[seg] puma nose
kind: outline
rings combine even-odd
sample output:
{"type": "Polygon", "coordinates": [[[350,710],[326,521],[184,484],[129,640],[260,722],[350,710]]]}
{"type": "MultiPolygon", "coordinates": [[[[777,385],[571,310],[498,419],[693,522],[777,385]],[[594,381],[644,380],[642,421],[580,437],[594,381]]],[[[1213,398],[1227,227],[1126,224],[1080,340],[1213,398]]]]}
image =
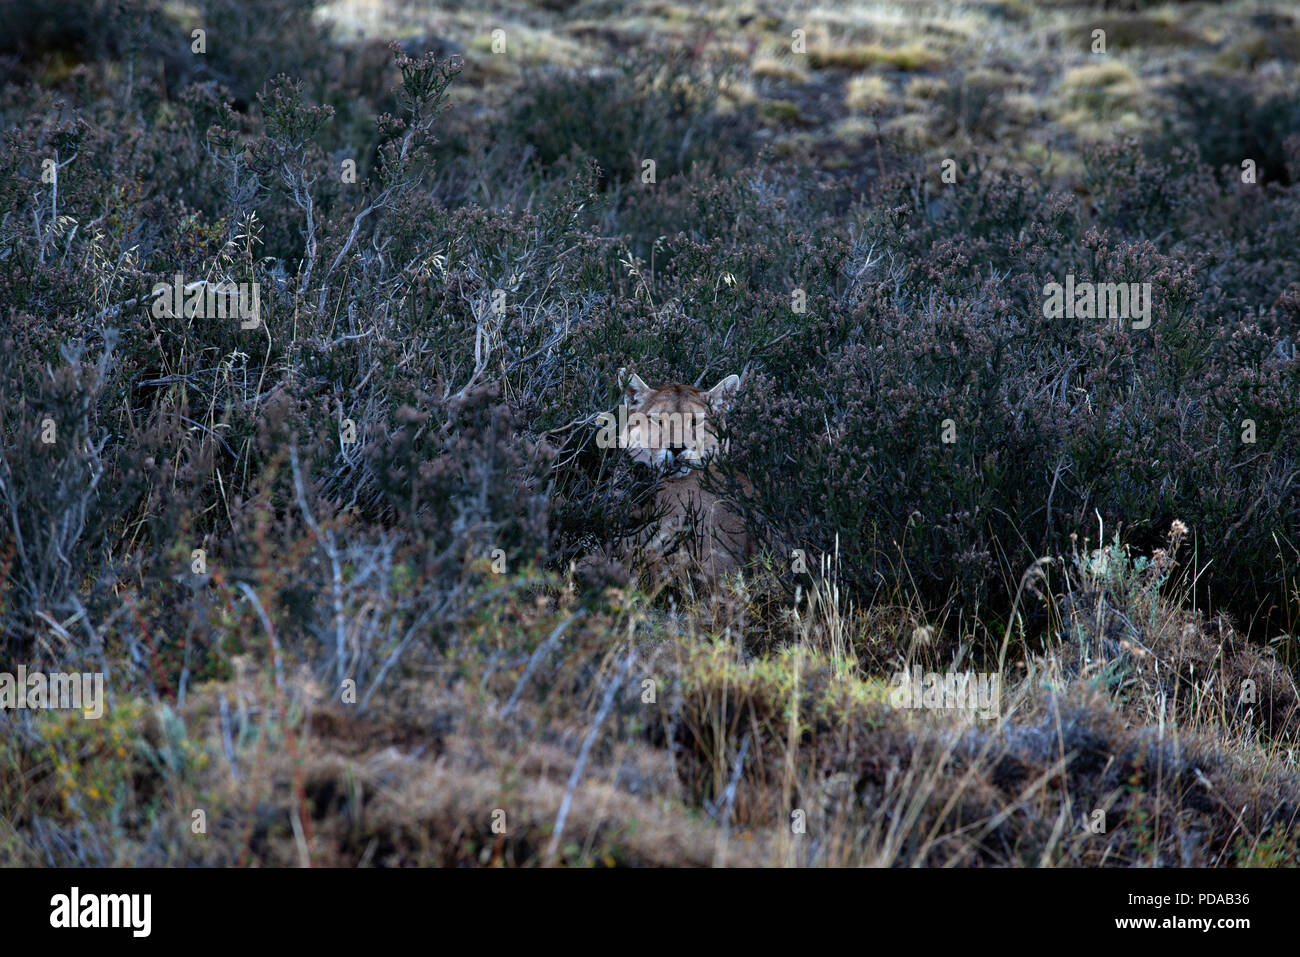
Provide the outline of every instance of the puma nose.
{"type": "Polygon", "coordinates": [[[670,447],[662,450],[663,454],[662,462],[666,471],[675,471],[683,467],[686,463],[684,447],[670,447]]]}

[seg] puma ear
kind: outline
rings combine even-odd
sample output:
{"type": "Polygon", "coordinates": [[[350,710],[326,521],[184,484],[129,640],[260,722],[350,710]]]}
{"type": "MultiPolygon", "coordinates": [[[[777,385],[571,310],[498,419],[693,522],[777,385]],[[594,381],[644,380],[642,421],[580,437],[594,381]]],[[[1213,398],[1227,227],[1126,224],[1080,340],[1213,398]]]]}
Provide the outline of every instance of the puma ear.
{"type": "Polygon", "coordinates": [[[741,385],[741,380],[739,376],[733,374],[726,377],[709,390],[707,394],[711,408],[719,412],[725,411],[732,403],[741,385]]]}
{"type": "Polygon", "coordinates": [[[644,396],[652,390],[634,373],[630,372],[624,368],[620,368],[618,375],[618,384],[625,400],[630,405],[637,405],[644,396]]]}

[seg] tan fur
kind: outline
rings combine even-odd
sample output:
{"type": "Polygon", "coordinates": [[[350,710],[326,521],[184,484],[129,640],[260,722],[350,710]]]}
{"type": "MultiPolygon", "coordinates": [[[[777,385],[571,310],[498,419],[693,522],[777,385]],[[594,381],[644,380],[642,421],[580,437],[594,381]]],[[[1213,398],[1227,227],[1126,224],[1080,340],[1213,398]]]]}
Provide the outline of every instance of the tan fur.
{"type": "Polygon", "coordinates": [[[741,519],[714,493],[701,488],[701,474],[723,453],[714,427],[741,386],[738,376],[729,376],[707,391],[677,382],[650,389],[638,376],[619,371],[626,409],[620,430],[620,446],[636,460],[661,470],[654,509],[663,516],[633,541],[625,541],[619,550],[659,582],[671,577],[680,583],[713,582],[720,576],[734,574],[753,553],[741,519]]]}

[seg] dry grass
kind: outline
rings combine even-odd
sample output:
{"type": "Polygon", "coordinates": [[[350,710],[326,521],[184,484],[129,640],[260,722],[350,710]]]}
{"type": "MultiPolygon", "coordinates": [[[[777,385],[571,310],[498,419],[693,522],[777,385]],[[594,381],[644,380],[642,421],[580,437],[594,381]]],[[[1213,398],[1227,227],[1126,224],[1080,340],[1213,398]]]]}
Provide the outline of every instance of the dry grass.
{"type": "Polygon", "coordinates": [[[809,64],[815,69],[832,69],[860,71],[876,66],[887,66],[906,71],[911,71],[932,68],[944,62],[943,56],[918,42],[899,47],[889,48],[874,44],[865,44],[839,47],[833,46],[818,46],[808,49],[809,64]]]}
{"type": "MultiPolygon", "coordinates": [[[[603,614],[585,614],[563,597],[516,609],[512,635],[491,629],[392,685],[364,711],[329,699],[307,671],[291,668],[278,686],[265,661],[240,659],[234,679],[198,687],[180,711],[136,701],[118,706],[106,725],[121,752],[115,782],[76,772],[83,722],[56,716],[37,718],[0,750],[5,773],[0,849],[8,863],[32,863],[88,827],[115,863],[427,866],[641,866],[1152,865],[1293,864],[1300,823],[1300,784],[1292,751],[1300,731],[1300,697],[1288,672],[1221,621],[1205,621],[1155,590],[1174,568],[1177,543],[1147,561],[1114,546],[1083,552],[1062,594],[1062,641],[1005,668],[998,712],[985,721],[969,712],[899,708],[890,671],[976,668],[934,643],[936,634],[906,597],[862,609],[838,586],[833,555],[822,562],[813,587],[771,621],[784,647],[755,656],[736,640],[695,631],[699,609],[667,615],[626,594],[603,614]],[[191,833],[195,808],[207,814],[207,833],[191,833]],[[540,640],[568,618],[561,643],[540,640]],[[1254,681],[1254,700],[1240,701],[1244,679],[1254,681]]],[[[1034,575],[1021,598],[1026,609],[1037,599],[1034,575]]]]}
{"type": "Polygon", "coordinates": [[[846,87],[845,104],[848,109],[857,112],[869,112],[887,104],[891,98],[889,85],[883,77],[871,75],[854,77],[846,87]]]}

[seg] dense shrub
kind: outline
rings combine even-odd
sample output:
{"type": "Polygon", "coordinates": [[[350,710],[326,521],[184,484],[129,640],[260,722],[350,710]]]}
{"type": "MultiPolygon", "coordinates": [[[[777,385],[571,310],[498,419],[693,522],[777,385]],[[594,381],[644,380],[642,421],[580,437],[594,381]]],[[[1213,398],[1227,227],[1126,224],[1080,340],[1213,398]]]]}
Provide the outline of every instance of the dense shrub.
{"type": "Polygon", "coordinates": [[[547,74],[533,78],[506,118],[505,129],[543,169],[572,158],[591,158],[599,165],[603,182],[621,184],[640,183],[645,159],[655,161],[655,177],[660,181],[689,170],[697,162],[717,171],[744,155],[753,123],[752,116],[742,114],[718,115],[716,108],[722,77],[700,77],[683,68],[685,61],[680,57],[667,60],[627,60],[613,69],[575,74],[547,74]]]}
{"type": "Polygon", "coordinates": [[[1271,90],[1254,78],[1244,79],[1235,75],[1198,75],[1174,83],[1169,93],[1176,107],[1168,125],[1168,141],[1194,144],[1202,161],[1216,170],[1228,167],[1239,173],[1243,160],[1254,160],[1260,181],[1290,184],[1295,176],[1295,158],[1285,145],[1289,137],[1300,136],[1300,102],[1291,90],[1271,90]]]}
{"type": "MultiPolygon", "coordinates": [[[[1300,367],[1294,353],[1294,251],[1245,276],[1222,267],[1223,286],[1203,287],[1200,266],[1222,251],[1206,233],[1220,199],[1196,165],[1152,192],[1149,164],[1131,174],[1132,155],[1111,149],[1096,158],[1099,222],[1090,228],[1065,200],[1033,182],[975,170],[937,216],[913,200],[905,182],[883,195],[870,223],[875,260],[862,263],[853,292],[827,311],[809,377],[797,384],[769,375],[756,379],[731,427],[746,438],[732,467],[760,478],[754,508],[782,549],[839,550],[862,587],[899,579],[904,565],[937,604],[954,593],[966,600],[1006,602],[1035,556],[1066,552],[1070,535],[1102,521],[1149,545],[1177,517],[1193,526],[1217,565],[1197,584],[1250,621],[1285,591],[1300,526],[1300,490],[1297,485],[1300,367]],[[1084,280],[1152,283],[1151,328],[1139,331],[1106,319],[1043,318],[1044,285],[1070,274],[1084,280]],[[1133,232],[1158,220],[1173,237],[1162,249],[1133,232]],[[951,420],[950,444],[943,441],[944,420],[951,420]]],[[[1294,210],[1294,196],[1277,192],[1250,200],[1294,210]]]]}
{"type": "Polygon", "coordinates": [[[935,607],[953,599],[1005,610],[1023,569],[1097,521],[1148,542],[1181,517],[1215,558],[1197,589],[1247,620],[1282,600],[1297,521],[1296,200],[1289,188],[1223,184],[1190,154],[1152,162],[1139,144],[1111,146],[1088,158],[1091,214],[1037,179],[966,160],[956,186],[930,200],[903,171],[882,178],[869,202],[848,210],[838,194],[765,158],[742,166],[744,123],[711,112],[716,80],[695,81],[630,63],[617,71],[534,81],[504,123],[510,136],[532,147],[530,170],[492,154],[501,183],[536,183],[545,201],[523,212],[433,200],[435,126],[454,67],[397,52],[390,105],[358,150],[360,183],[339,176],[339,137],[357,129],[356,109],[338,96],[313,97],[313,81],[274,77],[246,100],[199,79],[131,114],[106,105],[77,117],[8,105],[3,292],[12,307],[57,323],[15,341],[11,387],[107,326],[119,330],[115,361],[84,414],[108,457],[144,461],[188,483],[178,509],[145,508],[122,481],[88,546],[122,561],[120,516],[137,508],[160,534],[222,538],[241,499],[293,498],[282,452],[293,444],[331,506],[426,539],[431,554],[447,548],[446,529],[492,529],[466,555],[498,538],[515,563],[545,549],[556,568],[631,528],[645,479],[593,446],[589,416],[614,402],[614,370],[632,363],[651,381],[748,374],[732,432],[743,437],[730,470],[759,478],[745,515],[784,564],[791,548],[840,553],[849,584],[866,594],[914,583],[935,607]],[[1152,327],[1137,331],[1098,320],[1042,318],[1043,285],[1064,277],[1153,284],[1152,327]],[[259,283],[263,329],[198,315],[159,322],[148,308],[153,286],[175,276],[259,283]],[[606,193],[575,157],[628,184],[641,154],[659,159],[658,182],[606,193]],[[472,475],[489,485],[458,520],[472,475]],[[556,461],[549,479],[537,472],[533,443],[556,461]],[[62,164],[57,185],[41,181],[45,157],[62,164]],[[609,243],[590,231],[612,222],[625,232],[609,243]],[[345,422],[358,433],[355,446],[340,441],[345,422]]]}

